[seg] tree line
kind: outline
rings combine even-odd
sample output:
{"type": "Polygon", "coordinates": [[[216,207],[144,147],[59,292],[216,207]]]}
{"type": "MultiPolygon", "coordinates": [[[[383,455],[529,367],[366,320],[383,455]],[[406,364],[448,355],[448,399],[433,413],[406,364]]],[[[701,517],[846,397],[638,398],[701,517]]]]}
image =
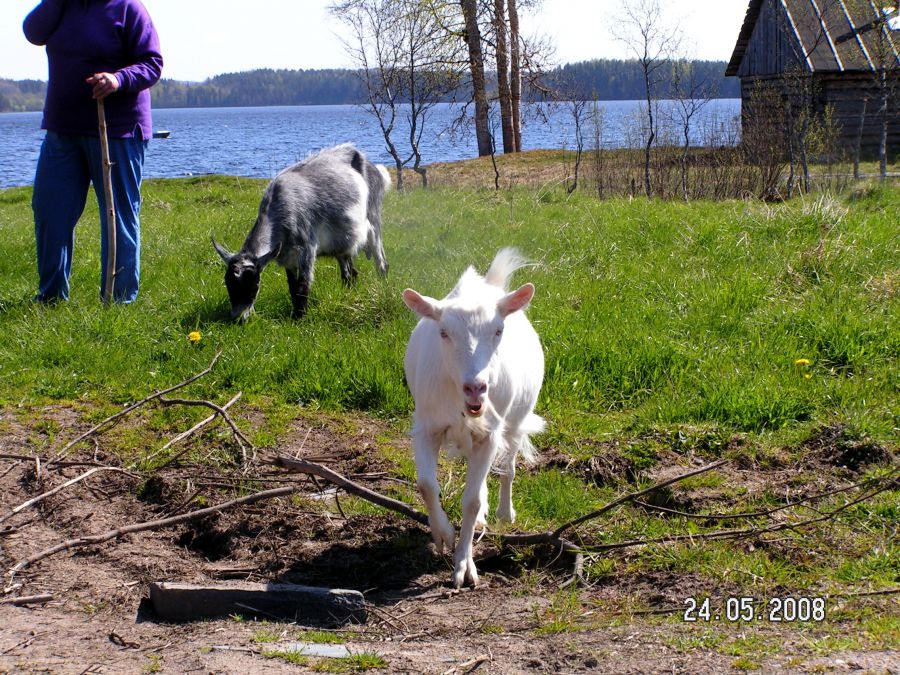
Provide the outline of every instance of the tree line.
{"type": "MultiPolygon", "coordinates": [[[[153,106],[160,108],[227,107],[332,104],[361,104],[366,102],[365,82],[359,71],[350,69],[286,70],[263,69],[254,71],[218,75],[200,83],[164,79],[153,88],[153,106]]],[[[602,59],[563,65],[548,72],[545,77],[548,86],[563,81],[574,84],[574,89],[585,97],[600,100],[634,100],[642,98],[644,94],[640,65],[636,60],[606,60],[602,59]]],[[[0,112],[38,111],[42,109],[47,83],[39,80],[18,80],[0,79],[0,112]]],[[[724,78],[725,62],[713,61],[692,61],[694,67],[709,81],[718,83],[718,97],[737,98],[741,95],[737,78],[724,78]]],[[[524,100],[539,100],[543,94],[532,86],[524,86],[524,100]]],[[[497,88],[496,72],[487,72],[486,84],[493,96],[497,88]]],[[[449,92],[445,100],[461,100],[449,92]]]]}

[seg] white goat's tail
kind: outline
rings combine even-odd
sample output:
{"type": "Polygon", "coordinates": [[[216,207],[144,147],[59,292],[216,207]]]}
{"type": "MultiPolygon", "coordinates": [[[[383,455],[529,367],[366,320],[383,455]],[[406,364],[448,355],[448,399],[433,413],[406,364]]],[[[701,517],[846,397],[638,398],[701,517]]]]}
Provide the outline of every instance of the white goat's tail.
{"type": "Polygon", "coordinates": [[[393,185],[392,179],[388,170],[384,165],[379,164],[375,166],[382,178],[383,183],[385,192],[391,191],[393,185]]]}
{"type": "Polygon", "coordinates": [[[487,283],[501,288],[506,290],[508,281],[510,277],[516,270],[529,264],[528,260],[522,256],[516,248],[508,247],[500,250],[495,257],[488,270],[484,278],[487,283]]]}
{"type": "Polygon", "coordinates": [[[533,413],[529,413],[518,429],[524,433],[518,451],[527,464],[533,464],[536,459],[536,450],[530,439],[530,435],[543,432],[545,428],[545,422],[543,418],[533,413]]]}

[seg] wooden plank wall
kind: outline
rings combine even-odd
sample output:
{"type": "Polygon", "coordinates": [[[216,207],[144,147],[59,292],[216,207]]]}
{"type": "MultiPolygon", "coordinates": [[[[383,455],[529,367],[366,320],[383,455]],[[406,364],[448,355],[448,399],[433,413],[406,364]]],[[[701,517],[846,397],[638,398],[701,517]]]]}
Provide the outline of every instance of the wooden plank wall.
{"type": "MultiPolygon", "coordinates": [[[[816,75],[814,79],[814,103],[817,114],[824,114],[825,106],[831,106],[833,118],[839,129],[838,144],[847,151],[855,147],[859,133],[860,115],[863,110],[863,101],[867,99],[861,145],[864,156],[872,156],[878,153],[881,132],[880,105],[880,93],[871,73],[830,73],[816,75]]],[[[780,78],[742,78],[743,124],[745,129],[754,122],[748,117],[753,114],[748,104],[757,86],[774,89],[797,105],[801,103],[799,95],[780,78]]],[[[896,92],[900,91],[900,74],[894,74],[894,95],[889,98],[888,152],[889,157],[900,155],[900,101],[896,92]]]]}

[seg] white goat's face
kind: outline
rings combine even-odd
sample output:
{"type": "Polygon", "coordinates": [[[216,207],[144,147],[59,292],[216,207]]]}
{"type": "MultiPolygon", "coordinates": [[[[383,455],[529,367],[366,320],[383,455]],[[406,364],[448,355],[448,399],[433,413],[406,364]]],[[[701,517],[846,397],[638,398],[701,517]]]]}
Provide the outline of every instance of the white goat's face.
{"type": "Polygon", "coordinates": [[[504,318],[495,308],[481,307],[474,309],[463,309],[450,306],[444,309],[438,322],[441,347],[441,356],[448,373],[463,395],[466,414],[477,418],[482,414],[488,397],[495,359],[504,329],[504,318]]]}
{"type": "Polygon", "coordinates": [[[439,355],[445,367],[443,371],[450,376],[464,400],[464,412],[471,417],[481,416],[485,410],[499,347],[503,338],[506,317],[511,313],[522,309],[527,306],[533,296],[534,286],[529,283],[506,295],[494,304],[463,306],[452,301],[439,301],[423,296],[410,289],[404,290],[404,300],[408,307],[422,317],[436,322],[440,338],[439,355]]]}

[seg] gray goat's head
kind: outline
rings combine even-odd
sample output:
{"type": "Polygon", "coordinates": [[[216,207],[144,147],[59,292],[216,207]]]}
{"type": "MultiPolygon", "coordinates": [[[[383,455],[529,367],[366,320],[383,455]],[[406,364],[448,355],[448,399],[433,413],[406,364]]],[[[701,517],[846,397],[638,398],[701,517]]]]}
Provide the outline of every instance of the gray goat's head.
{"type": "Polygon", "coordinates": [[[243,251],[233,254],[223,247],[213,238],[212,242],[217,252],[226,264],[225,283],[228,292],[231,305],[231,319],[245,321],[252,311],[260,286],[261,273],[266,264],[277,255],[278,249],[270,252],[261,257],[257,257],[248,252],[243,251]]]}

